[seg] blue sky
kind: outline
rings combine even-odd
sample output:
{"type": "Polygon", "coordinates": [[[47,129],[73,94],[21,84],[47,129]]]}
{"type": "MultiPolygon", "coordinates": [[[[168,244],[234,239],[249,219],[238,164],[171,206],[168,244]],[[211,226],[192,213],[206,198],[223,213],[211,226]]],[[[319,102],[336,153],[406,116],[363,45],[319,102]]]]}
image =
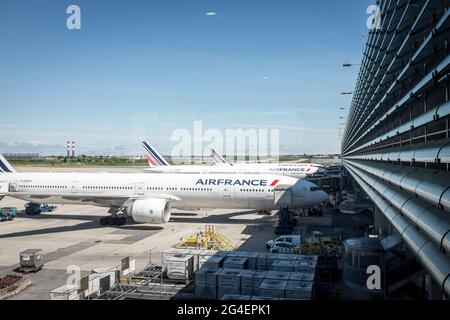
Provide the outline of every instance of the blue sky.
{"type": "Polygon", "coordinates": [[[75,140],[79,151],[84,153],[141,154],[140,139],[147,138],[164,153],[169,153],[174,144],[169,138],[176,128],[193,129],[194,120],[202,120],[204,128],[280,128],[280,153],[330,153],[339,151],[338,128],[339,116],[345,115],[339,108],[350,104],[350,97],[339,95],[341,91],[354,89],[358,68],[341,68],[343,62],[360,62],[364,38],[366,34],[367,7],[373,2],[369,0],[330,1],[277,0],[186,0],[112,1],[50,0],[36,1],[4,0],[0,2],[0,131],[0,152],[41,152],[45,154],[63,154],[66,140],[75,140]],[[81,30],[67,30],[66,25],[66,7],[75,3],[81,7],[81,30]],[[216,16],[206,16],[209,11],[217,12],[216,16]]]}

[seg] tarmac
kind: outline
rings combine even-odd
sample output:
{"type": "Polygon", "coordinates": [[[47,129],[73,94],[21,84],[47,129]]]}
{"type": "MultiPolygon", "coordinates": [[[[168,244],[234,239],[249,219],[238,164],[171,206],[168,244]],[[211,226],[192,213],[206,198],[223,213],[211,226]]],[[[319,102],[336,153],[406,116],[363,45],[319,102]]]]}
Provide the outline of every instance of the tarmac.
{"type": "MultiPolygon", "coordinates": [[[[44,266],[39,272],[27,274],[33,284],[17,295],[8,299],[35,299],[40,300],[49,299],[51,291],[67,283],[68,278],[73,274],[69,271],[79,268],[82,276],[89,274],[92,269],[109,268],[120,266],[122,258],[129,257],[136,260],[136,271],[144,269],[149,263],[160,264],[162,252],[166,251],[183,238],[193,235],[205,229],[205,225],[214,225],[217,231],[225,235],[235,246],[236,250],[243,251],[266,252],[266,241],[276,238],[274,228],[278,218],[273,211],[271,215],[259,215],[254,211],[225,210],[221,209],[211,210],[187,211],[173,210],[169,223],[157,225],[145,224],[129,224],[122,226],[101,226],[99,222],[100,218],[108,215],[107,208],[82,205],[59,205],[55,211],[34,216],[29,216],[22,212],[26,202],[6,197],[0,203],[1,207],[14,206],[20,211],[14,220],[0,223],[0,277],[14,273],[19,269],[19,252],[29,249],[42,249],[44,266]]],[[[306,236],[318,231],[328,234],[342,234],[345,238],[362,233],[356,226],[364,224],[364,217],[337,215],[333,209],[325,209],[323,217],[299,217],[299,223],[294,232],[306,236]]],[[[142,172],[143,168],[117,167],[90,167],[72,168],[24,167],[16,169],[23,172],[39,171],[101,172],[142,172]]]]}
{"type": "MultiPolygon", "coordinates": [[[[274,237],[274,224],[277,220],[275,216],[259,215],[254,211],[212,210],[188,211],[173,210],[169,224],[160,225],[140,224],[128,224],[124,226],[101,226],[99,222],[100,218],[108,215],[106,208],[78,205],[59,205],[55,211],[34,216],[29,216],[22,212],[25,205],[24,201],[6,197],[1,201],[0,207],[13,206],[19,210],[17,217],[12,221],[5,221],[0,224],[0,276],[11,274],[19,267],[19,253],[27,249],[43,249],[44,268],[37,272],[27,274],[33,284],[22,292],[9,299],[49,299],[49,292],[65,284],[71,274],[67,271],[74,267],[80,269],[82,275],[87,274],[93,269],[114,267],[120,265],[122,258],[127,257],[135,258],[137,270],[144,268],[151,261],[156,264],[160,263],[161,253],[170,248],[184,238],[203,230],[206,225],[215,225],[217,230],[233,242],[238,250],[253,251],[266,251],[265,243],[274,237]]],[[[18,171],[80,171],[131,172],[138,170],[127,168],[54,168],[18,168],[18,171]]]]}

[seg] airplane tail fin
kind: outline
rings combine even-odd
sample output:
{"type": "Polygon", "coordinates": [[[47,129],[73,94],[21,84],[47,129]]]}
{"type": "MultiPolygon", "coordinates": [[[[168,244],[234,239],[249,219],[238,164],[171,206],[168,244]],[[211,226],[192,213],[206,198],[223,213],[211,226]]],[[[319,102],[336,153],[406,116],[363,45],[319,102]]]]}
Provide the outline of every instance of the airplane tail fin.
{"type": "Polygon", "coordinates": [[[0,173],[15,173],[16,171],[14,169],[6,159],[0,153],[0,173]]]}
{"type": "Polygon", "coordinates": [[[214,162],[215,165],[226,164],[228,164],[228,162],[220,155],[213,149],[211,147],[211,157],[213,158],[214,162]]]}
{"type": "Polygon", "coordinates": [[[146,152],[148,162],[151,168],[152,167],[164,166],[168,166],[170,165],[147,141],[143,141],[142,144],[146,152]]]}

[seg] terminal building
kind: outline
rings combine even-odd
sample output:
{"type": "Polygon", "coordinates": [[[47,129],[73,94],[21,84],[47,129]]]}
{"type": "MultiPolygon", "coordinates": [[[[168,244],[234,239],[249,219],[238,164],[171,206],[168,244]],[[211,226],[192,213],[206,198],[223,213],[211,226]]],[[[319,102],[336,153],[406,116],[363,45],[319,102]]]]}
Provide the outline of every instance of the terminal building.
{"type": "MultiPolygon", "coordinates": [[[[367,241],[350,241],[347,245],[350,271],[346,275],[357,274],[352,268],[366,268],[368,264],[355,264],[355,258],[367,256],[360,251],[369,250],[378,258],[380,252],[389,250],[389,256],[393,256],[393,245],[386,244],[386,239],[405,248],[407,255],[396,255],[399,260],[413,258],[423,272],[420,276],[416,269],[397,274],[409,277],[410,282],[420,282],[430,299],[450,298],[450,119],[449,82],[450,64],[449,46],[450,34],[450,0],[424,0],[381,0],[376,2],[381,10],[380,27],[370,30],[350,108],[341,146],[343,166],[359,190],[369,197],[374,207],[374,226],[380,243],[368,245],[367,241]]],[[[348,283],[356,282],[349,278],[348,283]]]]}

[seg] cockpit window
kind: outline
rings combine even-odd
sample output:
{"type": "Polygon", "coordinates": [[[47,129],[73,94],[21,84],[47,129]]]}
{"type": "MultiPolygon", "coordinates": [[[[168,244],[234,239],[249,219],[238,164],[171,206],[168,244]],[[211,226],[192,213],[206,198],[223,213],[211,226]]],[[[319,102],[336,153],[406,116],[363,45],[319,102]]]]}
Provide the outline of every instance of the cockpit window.
{"type": "Polygon", "coordinates": [[[320,191],[323,190],[319,187],[312,187],[311,186],[310,191],[314,192],[316,191],[320,191]]]}

